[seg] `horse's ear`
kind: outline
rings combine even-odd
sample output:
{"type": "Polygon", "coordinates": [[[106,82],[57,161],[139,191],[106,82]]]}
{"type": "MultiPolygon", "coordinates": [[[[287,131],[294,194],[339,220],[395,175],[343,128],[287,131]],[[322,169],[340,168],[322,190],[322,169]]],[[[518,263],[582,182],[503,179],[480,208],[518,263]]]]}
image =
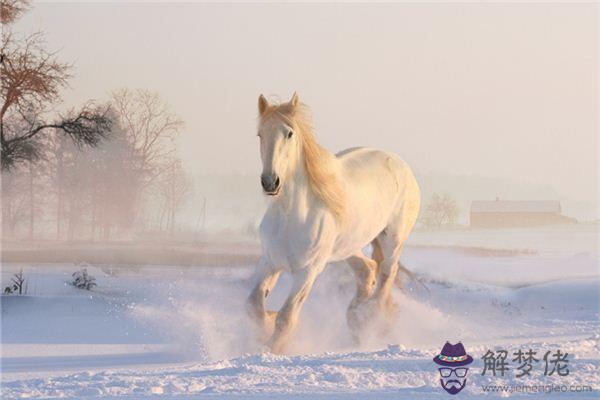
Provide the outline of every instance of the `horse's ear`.
{"type": "Polygon", "coordinates": [[[267,100],[262,94],[259,96],[258,103],[259,115],[263,115],[269,105],[267,100]]]}
{"type": "Polygon", "coordinates": [[[297,93],[298,92],[294,92],[291,99],[289,103],[294,107],[298,106],[299,102],[299,97],[297,93]]]}

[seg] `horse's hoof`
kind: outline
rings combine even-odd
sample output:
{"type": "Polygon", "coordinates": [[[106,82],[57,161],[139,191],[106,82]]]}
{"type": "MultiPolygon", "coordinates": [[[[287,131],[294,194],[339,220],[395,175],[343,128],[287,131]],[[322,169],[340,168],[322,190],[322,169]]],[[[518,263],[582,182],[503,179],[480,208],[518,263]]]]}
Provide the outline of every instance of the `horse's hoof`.
{"type": "Polygon", "coordinates": [[[371,298],[363,302],[357,304],[353,304],[348,308],[347,315],[347,322],[352,336],[358,338],[358,342],[365,334],[367,329],[376,325],[384,325],[396,316],[399,310],[399,305],[393,301],[391,297],[385,299],[375,298],[371,298]]]}
{"type": "Polygon", "coordinates": [[[395,301],[391,299],[385,303],[385,307],[384,310],[388,317],[395,317],[398,313],[400,310],[400,305],[395,301]]]}
{"type": "Polygon", "coordinates": [[[268,346],[272,354],[284,354],[284,353],[286,349],[286,343],[285,343],[281,340],[276,340],[278,339],[271,338],[271,340],[269,340],[268,346]]]}
{"type": "Polygon", "coordinates": [[[252,318],[254,330],[255,334],[258,339],[263,345],[267,345],[269,340],[273,334],[275,327],[275,323],[277,315],[277,311],[270,311],[266,310],[262,317],[256,317],[252,318]]]}
{"type": "Polygon", "coordinates": [[[376,303],[370,300],[351,304],[347,311],[347,322],[354,344],[359,345],[364,342],[369,330],[377,316],[377,307],[376,303]]]}

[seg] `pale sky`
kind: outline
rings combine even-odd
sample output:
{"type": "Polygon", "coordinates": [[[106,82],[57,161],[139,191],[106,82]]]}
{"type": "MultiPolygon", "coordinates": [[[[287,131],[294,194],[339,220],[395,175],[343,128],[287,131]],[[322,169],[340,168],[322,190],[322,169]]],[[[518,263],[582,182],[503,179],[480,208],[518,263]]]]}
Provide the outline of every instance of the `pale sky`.
{"type": "Polygon", "coordinates": [[[134,4],[114,3],[36,3],[15,27],[19,32],[46,31],[49,49],[59,49],[62,60],[75,62],[75,76],[64,96],[66,105],[80,104],[88,99],[107,99],[109,91],[123,87],[157,90],[187,124],[180,140],[180,153],[190,173],[259,173],[260,165],[255,127],[258,94],[275,95],[287,100],[295,89],[313,111],[318,139],[332,151],[363,145],[397,152],[420,173],[442,173],[498,177],[552,185],[561,195],[578,200],[594,200],[598,193],[598,11],[595,4],[440,3],[366,4],[134,4]]]}

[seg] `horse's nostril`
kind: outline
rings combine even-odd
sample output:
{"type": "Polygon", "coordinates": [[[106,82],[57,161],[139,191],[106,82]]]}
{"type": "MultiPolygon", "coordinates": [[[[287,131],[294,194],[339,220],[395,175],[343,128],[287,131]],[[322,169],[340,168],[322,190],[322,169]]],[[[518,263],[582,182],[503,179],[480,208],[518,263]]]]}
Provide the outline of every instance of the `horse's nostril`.
{"type": "Polygon", "coordinates": [[[279,187],[280,181],[279,177],[274,174],[270,175],[261,175],[261,182],[263,189],[267,192],[274,192],[279,187]]]}

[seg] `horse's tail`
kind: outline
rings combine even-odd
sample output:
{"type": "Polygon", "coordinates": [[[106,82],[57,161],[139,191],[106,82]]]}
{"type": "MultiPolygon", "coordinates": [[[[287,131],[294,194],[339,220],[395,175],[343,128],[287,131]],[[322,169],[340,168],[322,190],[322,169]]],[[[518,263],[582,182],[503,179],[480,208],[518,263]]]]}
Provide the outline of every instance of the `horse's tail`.
{"type": "MultiPolygon", "coordinates": [[[[419,288],[425,289],[429,293],[429,289],[421,279],[413,272],[404,266],[400,260],[398,263],[399,268],[398,272],[408,277],[411,281],[416,283],[419,288]]],[[[383,253],[378,239],[374,239],[372,242],[373,251],[372,255],[372,259],[376,261],[378,270],[380,265],[383,260],[383,253]]],[[[395,281],[396,286],[405,292],[405,286],[403,281],[400,277],[400,274],[397,274],[395,281]]],[[[378,276],[379,272],[377,269],[376,276],[378,276]]]]}
{"type": "MultiPolygon", "coordinates": [[[[407,268],[399,261],[398,264],[399,267],[398,272],[403,274],[409,278],[413,282],[417,284],[417,286],[424,289],[429,295],[430,291],[426,284],[412,271],[407,268]]],[[[395,281],[395,285],[403,291],[407,290],[404,283],[400,278],[400,274],[397,274],[395,281]]]]}

